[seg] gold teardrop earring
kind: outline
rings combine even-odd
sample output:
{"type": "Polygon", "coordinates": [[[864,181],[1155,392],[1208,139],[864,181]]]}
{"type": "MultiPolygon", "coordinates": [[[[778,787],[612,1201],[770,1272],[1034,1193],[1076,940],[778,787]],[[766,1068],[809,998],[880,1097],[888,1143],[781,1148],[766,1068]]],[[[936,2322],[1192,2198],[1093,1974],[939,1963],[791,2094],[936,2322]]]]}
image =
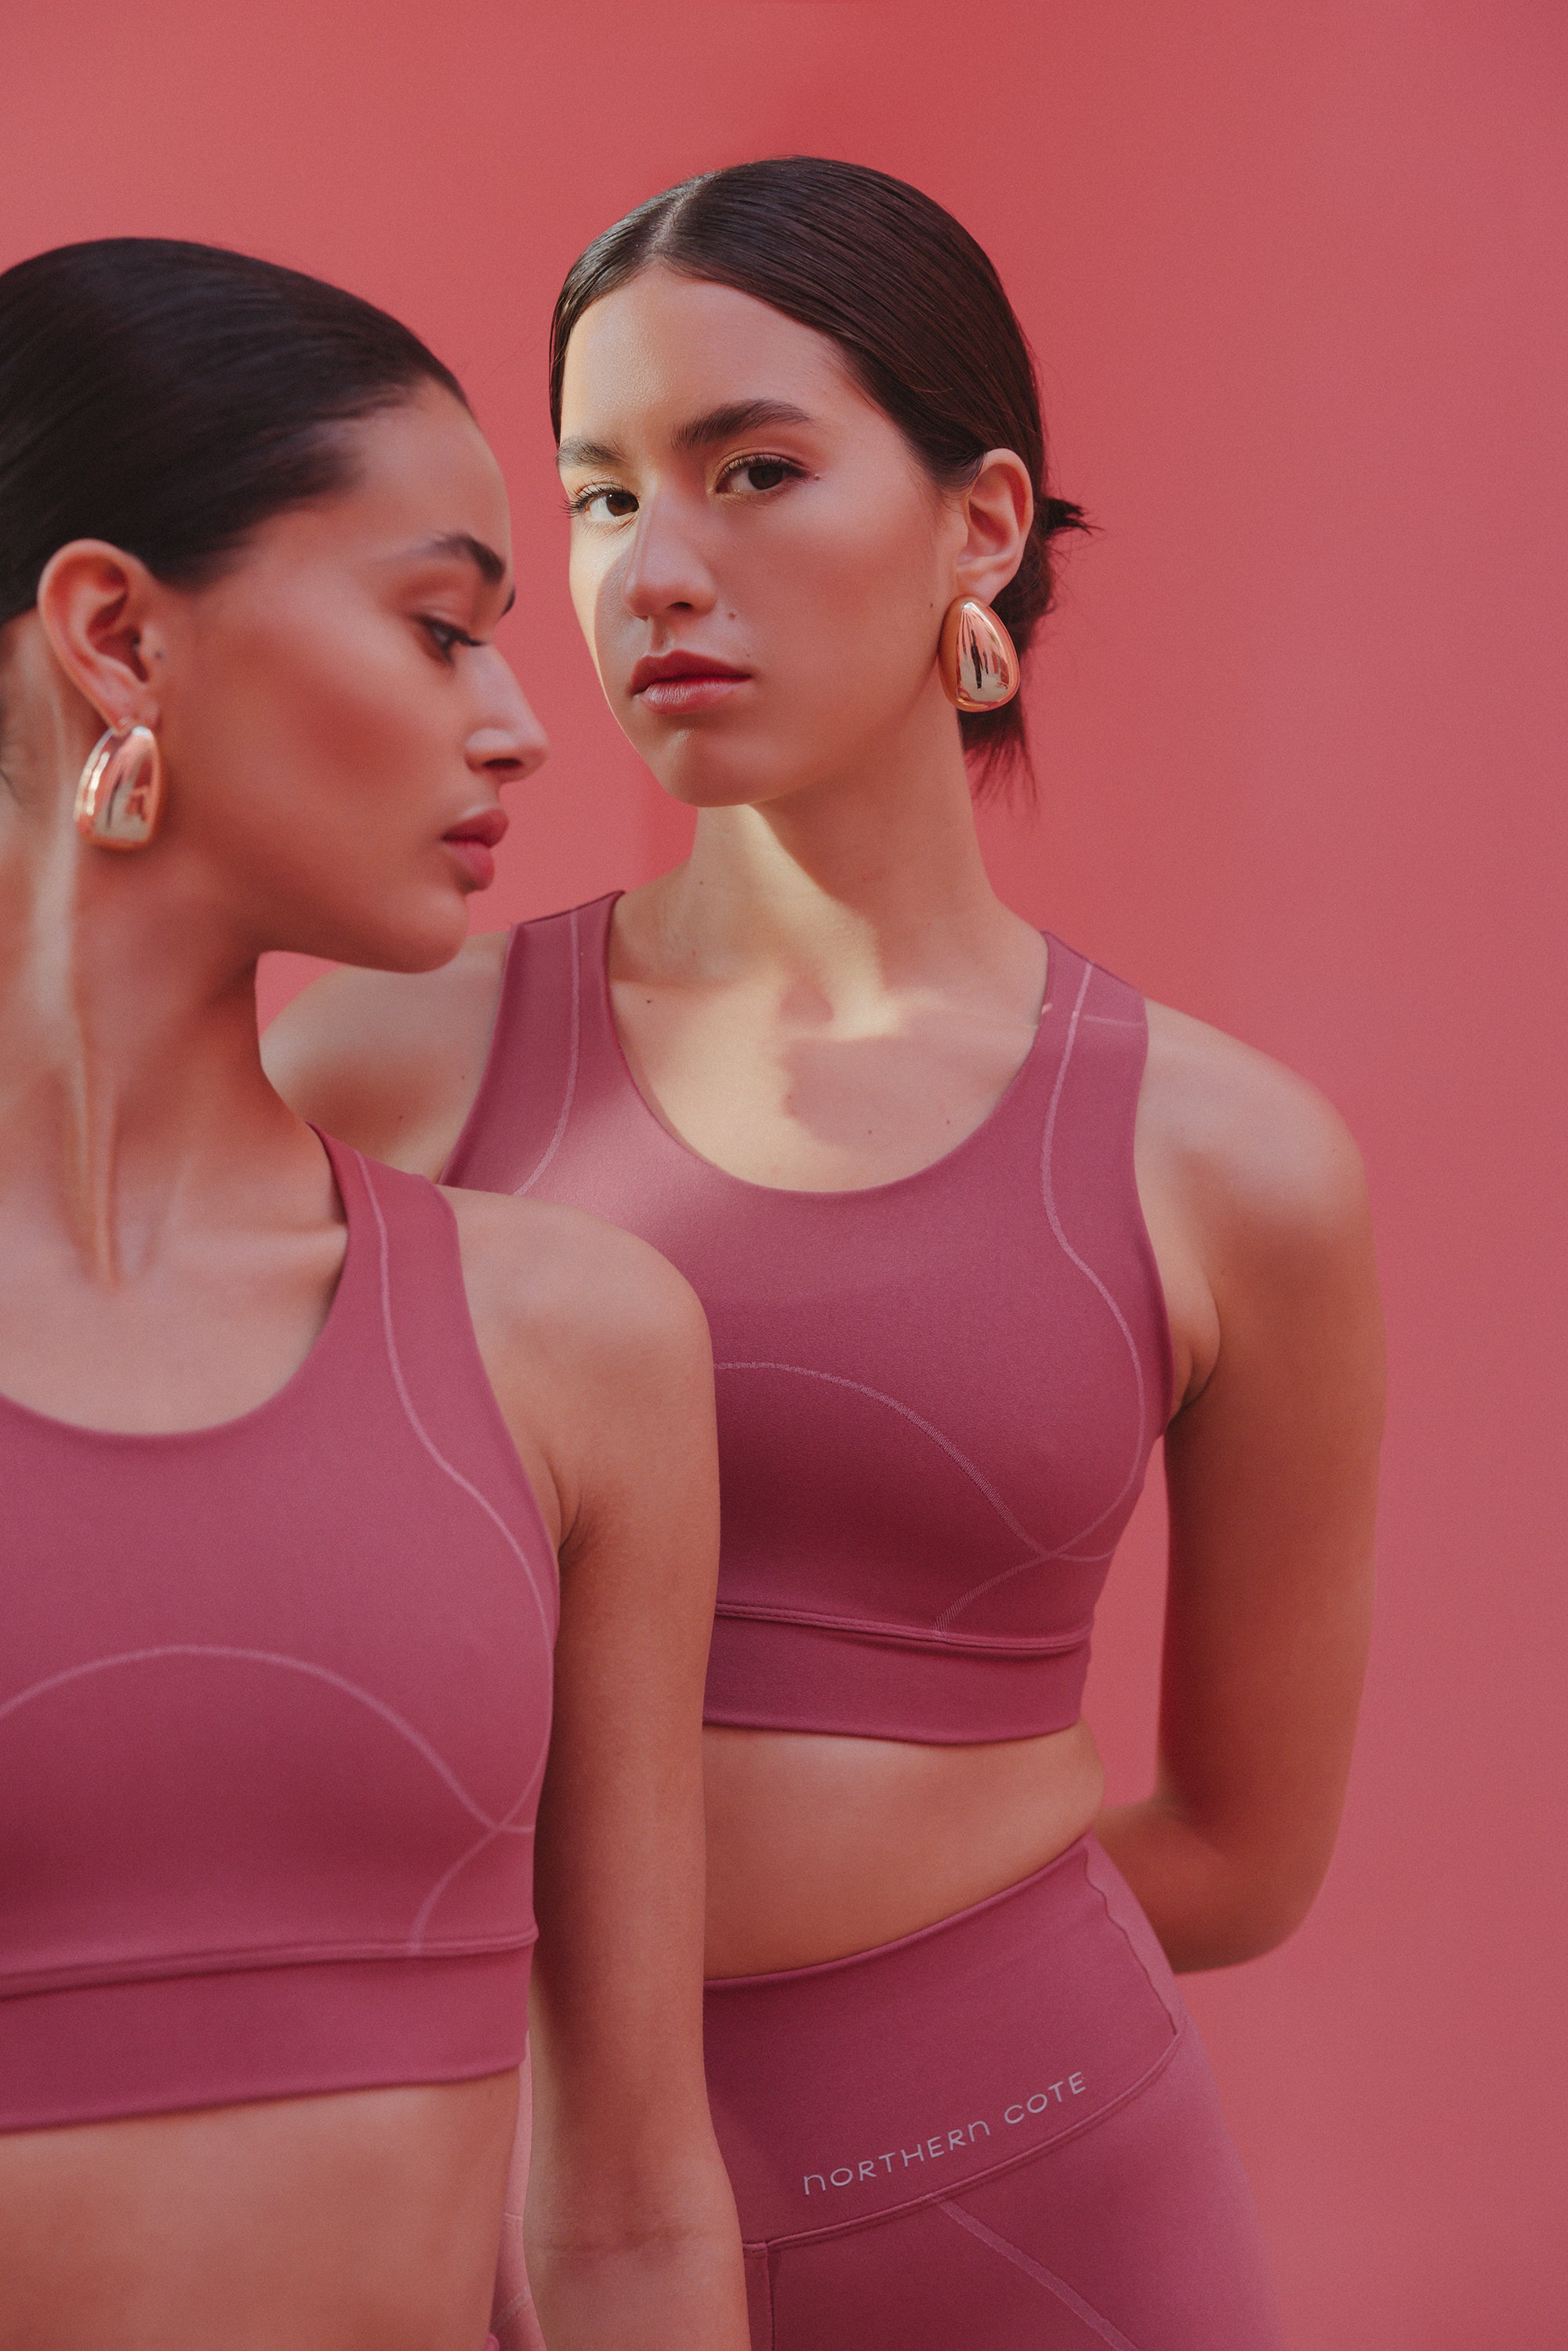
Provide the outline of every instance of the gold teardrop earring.
{"type": "Polygon", "coordinates": [[[123,721],[109,728],[95,746],[83,768],[75,800],[75,825],[81,837],[98,847],[124,852],[142,849],[155,838],[163,811],[165,796],[163,763],[155,737],[148,726],[123,721]]]}
{"type": "Polygon", "coordinates": [[[1015,646],[1004,623],[988,605],[974,598],[955,598],[944,619],[938,647],[938,669],[946,696],[961,713],[993,711],[1011,700],[1019,690],[1020,668],[1015,646]]]}

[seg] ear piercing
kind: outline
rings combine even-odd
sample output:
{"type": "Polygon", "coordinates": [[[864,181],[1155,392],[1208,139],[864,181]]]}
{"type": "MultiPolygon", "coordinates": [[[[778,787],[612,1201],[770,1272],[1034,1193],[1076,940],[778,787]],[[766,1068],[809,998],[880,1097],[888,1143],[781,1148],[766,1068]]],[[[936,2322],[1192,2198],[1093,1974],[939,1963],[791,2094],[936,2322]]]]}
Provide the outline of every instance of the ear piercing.
{"type": "Polygon", "coordinates": [[[955,598],[944,619],[938,648],[938,666],[945,693],[960,712],[980,712],[997,709],[1016,696],[1020,684],[1020,667],[1014,644],[1003,622],[988,605],[973,598],[955,598]]]}
{"type": "Polygon", "coordinates": [[[99,740],[83,768],[75,800],[75,824],[82,838],[97,846],[124,852],[146,847],[157,831],[164,806],[164,775],[161,753],[154,735],[149,727],[122,721],[108,729],[99,740]]]}

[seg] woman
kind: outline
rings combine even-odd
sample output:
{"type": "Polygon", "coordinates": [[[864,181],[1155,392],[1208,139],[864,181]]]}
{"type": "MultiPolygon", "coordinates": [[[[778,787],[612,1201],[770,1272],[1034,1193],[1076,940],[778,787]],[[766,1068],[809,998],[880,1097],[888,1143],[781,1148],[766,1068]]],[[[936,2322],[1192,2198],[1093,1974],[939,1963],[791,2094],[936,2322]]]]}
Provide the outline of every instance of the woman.
{"type": "Polygon", "coordinates": [[[263,263],[189,245],[127,239],[60,249],[0,276],[0,1444],[9,1529],[0,1611],[0,2341],[7,2349],[479,2351],[490,2318],[534,1938],[541,2141],[530,2261],[551,2351],[737,2349],[746,2327],[732,2203],[704,2105],[700,2045],[700,1695],[716,1549],[706,1333],[689,1290],[643,1244],[560,1207],[442,1194],[311,1134],[262,1075],[253,997],[258,954],[280,946],[416,972],[453,955],[504,826],[498,792],[544,757],[542,736],[490,636],[510,592],[507,508],[497,468],[452,377],[404,328],[349,295],[263,263]]]}
{"type": "Polygon", "coordinates": [[[725,1542],[707,1692],[709,2087],[747,2241],[754,2344],[785,2351],[1015,2351],[1098,2343],[1146,2351],[1257,2351],[1279,2339],[1255,2216],[1172,1970],[1235,1963],[1276,1945],[1305,1914],[1327,1862],[1342,1802],[1366,1639],[1382,1354],[1366,1206],[1355,1150],[1324,1103],[1260,1056],[1134,991],[1007,911],[982,870],[967,780],[1022,749],[1015,662],[1050,604],[1055,538],[1078,517],[1051,490],[1028,348],[988,260],[954,220],[913,189],[848,164],[796,159],[736,167],[668,192],[605,234],[570,272],[557,311],[554,384],[576,605],[612,708],[665,789],[698,811],[691,859],[644,888],[473,946],[431,978],[330,977],[281,1025],[275,1052],[285,1090],[389,1155],[469,1184],[588,1206],[655,1241],[698,1290],[716,1343],[725,1542]],[[1147,1802],[1111,1810],[1080,1702],[1094,1600],[1162,1430],[1173,1524],[1159,1784],[1147,1802]]]}

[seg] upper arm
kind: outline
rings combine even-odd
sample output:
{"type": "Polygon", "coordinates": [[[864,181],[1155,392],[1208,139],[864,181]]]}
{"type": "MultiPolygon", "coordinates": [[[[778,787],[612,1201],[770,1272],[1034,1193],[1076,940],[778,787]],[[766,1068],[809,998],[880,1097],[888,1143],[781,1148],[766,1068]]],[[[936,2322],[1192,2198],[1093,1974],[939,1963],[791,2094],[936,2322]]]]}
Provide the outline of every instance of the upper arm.
{"type": "Polygon", "coordinates": [[[647,2189],[645,2156],[634,2181],[620,2161],[651,2136],[670,2147],[674,2179],[694,2132],[708,2131],[700,2050],[704,1866],[700,1719],[717,1573],[718,1496],[711,1353],[705,1317],[687,1284],[644,1243],[574,1211],[465,1195],[453,1200],[469,1231],[524,1215],[532,1220],[528,1305],[513,1319],[497,1292],[480,1295],[476,1321],[503,1406],[541,1453],[560,1531],[562,1611],[556,1656],[554,1727],[537,1834],[536,1896],[540,1932],[535,1969],[536,2120],[562,2200],[604,2205],[647,2189]]]}
{"type": "Polygon", "coordinates": [[[496,1016],[507,935],[484,934],[469,942],[452,962],[436,972],[409,975],[346,968],[330,973],[304,989],[268,1027],[263,1041],[263,1064],[275,1088],[301,1116],[385,1163],[433,1176],[439,1175],[455,1143],[481,1079],[496,1016]]]}
{"type": "Polygon", "coordinates": [[[1257,1053],[1165,1014],[1151,1030],[1165,1217],[1185,1240],[1183,1274],[1209,1301],[1207,1348],[1165,1439],[1171,1536],[1161,1729],[1163,1792],[1216,1844],[1252,1865],[1276,1886],[1282,1932],[1321,1882],[1342,1805],[1369,1636],[1375,1498],[1383,1410],[1383,1339],[1368,1202],[1359,1155],[1338,1116],[1308,1087],[1257,1053]]]}

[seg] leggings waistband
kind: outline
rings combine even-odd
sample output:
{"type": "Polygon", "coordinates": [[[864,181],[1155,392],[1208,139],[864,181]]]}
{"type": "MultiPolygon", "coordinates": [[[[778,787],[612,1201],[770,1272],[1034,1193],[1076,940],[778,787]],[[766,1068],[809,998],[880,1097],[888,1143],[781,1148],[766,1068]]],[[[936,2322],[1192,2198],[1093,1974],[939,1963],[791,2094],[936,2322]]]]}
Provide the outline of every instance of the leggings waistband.
{"type": "Polygon", "coordinates": [[[705,2009],[710,2101],[748,2242],[785,2242],[855,2227],[972,2182],[1083,2129],[1137,2093],[1173,2056],[1186,2020],[1179,1994],[1147,1920],[1101,1846],[1086,1837],[1018,1886],[892,1943],[806,1968],[710,1982],[705,2009]]]}

